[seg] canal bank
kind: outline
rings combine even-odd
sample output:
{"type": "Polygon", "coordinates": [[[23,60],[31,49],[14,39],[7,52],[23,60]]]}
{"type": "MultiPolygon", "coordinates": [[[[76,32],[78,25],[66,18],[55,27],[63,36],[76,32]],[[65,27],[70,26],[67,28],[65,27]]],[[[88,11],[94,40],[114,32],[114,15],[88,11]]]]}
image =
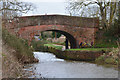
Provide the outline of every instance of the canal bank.
{"type": "Polygon", "coordinates": [[[44,47],[40,50],[36,50],[39,51],[46,52],[50,52],[54,54],[55,56],[56,54],[56,57],[67,60],[82,61],[83,61],[92,62],[90,61],[97,63],[95,64],[111,67],[116,67],[114,68],[118,69],[118,65],[120,61],[119,60],[118,56],[119,50],[119,48],[86,48],[74,49],[70,49],[62,51],[58,49],[52,47],[42,46],[44,47]]]}
{"type": "Polygon", "coordinates": [[[85,62],[81,61],[74,61],[61,59],[54,57],[56,56],[52,54],[54,53],[42,52],[34,52],[35,57],[38,59],[39,59],[39,63],[32,64],[28,64],[25,66],[25,70],[28,71],[32,71],[32,75],[33,73],[34,75],[27,76],[30,78],[37,78],[41,77],[48,78],[118,78],[118,71],[114,68],[108,67],[110,68],[106,67],[103,67],[103,66],[92,63],[85,62]]]}
{"type": "Polygon", "coordinates": [[[66,50],[62,51],[62,50],[51,47],[44,46],[41,50],[37,50],[35,51],[49,52],[53,53],[53,54],[57,56],[55,57],[61,58],[66,60],[70,60],[83,61],[95,61],[95,59],[104,54],[108,54],[109,51],[103,49],[97,50],[93,50],[87,51],[89,50],[68,50],[70,49],[66,50]]]}
{"type": "MultiPolygon", "coordinates": [[[[27,64],[25,63],[34,63],[38,62],[38,59],[34,58],[35,59],[30,59],[26,57],[27,58],[22,61],[22,57],[19,59],[18,60],[17,54],[18,54],[20,53],[16,52],[16,50],[12,48],[3,42],[2,45],[2,55],[1,53],[2,57],[2,66],[1,64],[2,68],[2,76],[3,80],[6,79],[4,80],[9,80],[9,78],[23,78],[25,76],[26,72],[26,71],[23,70],[24,66],[25,65],[27,64]]],[[[23,58],[25,58],[24,55],[23,58]]],[[[28,74],[29,76],[29,73],[28,74]]]]}
{"type": "Polygon", "coordinates": [[[2,38],[2,53],[0,54],[2,57],[2,78],[8,78],[6,79],[11,78],[15,78],[22,77],[24,75],[24,71],[22,70],[24,65],[27,63],[33,63],[38,62],[38,59],[35,58],[33,54],[33,49],[28,46],[27,42],[23,39],[19,38],[14,35],[10,33],[5,29],[3,29],[2,32],[3,37],[2,38]]]}

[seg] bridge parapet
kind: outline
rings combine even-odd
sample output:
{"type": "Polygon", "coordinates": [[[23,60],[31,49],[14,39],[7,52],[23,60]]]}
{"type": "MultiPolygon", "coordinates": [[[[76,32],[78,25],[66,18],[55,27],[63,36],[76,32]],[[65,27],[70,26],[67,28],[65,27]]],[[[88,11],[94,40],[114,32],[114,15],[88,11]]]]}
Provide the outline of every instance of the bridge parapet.
{"type": "Polygon", "coordinates": [[[39,25],[37,26],[42,25],[66,25],[70,26],[74,27],[72,26],[77,27],[89,27],[93,28],[94,27],[98,27],[99,25],[99,18],[92,18],[80,17],[72,16],[58,15],[40,15],[36,16],[28,16],[18,17],[14,18],[14,22],[19,24],[15,24],[18,25],[14,27],[23,27],[32,26],[36,26],[39,25]]]}

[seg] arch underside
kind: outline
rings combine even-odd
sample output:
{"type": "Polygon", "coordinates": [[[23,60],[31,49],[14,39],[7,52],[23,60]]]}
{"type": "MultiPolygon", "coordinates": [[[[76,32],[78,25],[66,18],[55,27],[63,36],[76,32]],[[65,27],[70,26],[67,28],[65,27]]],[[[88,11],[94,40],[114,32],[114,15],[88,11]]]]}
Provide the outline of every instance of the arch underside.
{"type": "Polygon", "coordinates": [[[70,34],[64,31],[58,30],[45,30],[48,31],[52,31],[57,32],[62,34],[67,38],[70,43],[70,48],[76,48],[76,39],[70,34]]]}

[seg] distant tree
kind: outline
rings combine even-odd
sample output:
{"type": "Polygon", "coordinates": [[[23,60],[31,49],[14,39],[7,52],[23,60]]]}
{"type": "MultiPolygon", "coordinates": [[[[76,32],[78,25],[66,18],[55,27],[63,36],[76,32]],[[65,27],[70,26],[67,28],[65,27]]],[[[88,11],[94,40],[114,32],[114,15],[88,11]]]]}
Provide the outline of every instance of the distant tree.
{"type": "Polygon", "coordinates": [[[57,39],[58,38],[61,36],[61,33],[56,32],[56,35],[54,31],[53,30],[52,34],[52,38],[55,38],[55,34],[57,39]]]}
{"type": "Polygon", "coordinates": [[[44,39],[44,36],[42,31],[41,34],[41,38],[44,39]]]}

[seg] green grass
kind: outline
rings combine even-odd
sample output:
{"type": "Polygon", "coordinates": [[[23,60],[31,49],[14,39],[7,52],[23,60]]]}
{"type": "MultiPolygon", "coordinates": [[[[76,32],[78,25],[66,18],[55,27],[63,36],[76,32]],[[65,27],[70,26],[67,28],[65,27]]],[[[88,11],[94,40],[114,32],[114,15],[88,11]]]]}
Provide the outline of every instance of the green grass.
{"type": "Polygon", "coordinates": [[[65,43],[63,42],[53,42],[53,44],[63,45],[64,47],[65,43]]]}
{"type": "Polygon", "coordinates": [[[96,44],[95,47],[108,48],[114,48],[112,47],[117,48],[118,47],[117,44],[109,43],[105,44],[107,43],[103,43],[99,44],[96,44]]]}
{"type": "Polygon", "coordinates": [[[62,50],[62,46],[57,46],[53,44],[44,44],[44,46],[51,47],[57,49],[62,50]]]}
{"type": "Polygon", "coordinates": [[[77,49],[69,49],[66,51],[102,51],[100,50],[108,51],[112,49],[109,48],[81,48],[77,49]]]}

